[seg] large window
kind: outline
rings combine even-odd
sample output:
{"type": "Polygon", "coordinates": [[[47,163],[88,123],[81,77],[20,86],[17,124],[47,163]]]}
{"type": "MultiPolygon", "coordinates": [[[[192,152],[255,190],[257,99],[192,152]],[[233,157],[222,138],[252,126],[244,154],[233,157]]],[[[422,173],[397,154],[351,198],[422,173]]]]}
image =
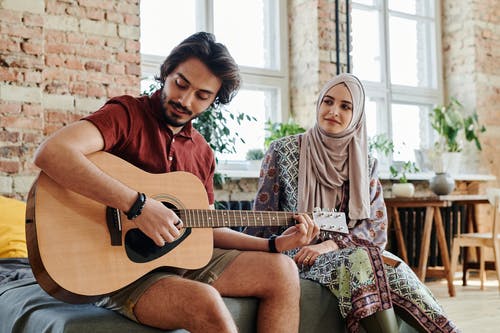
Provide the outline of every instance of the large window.
{"type": "Polygon", "coordinates": [[[235,123],[228,124],[245,142],[238,141],[235,154],[218,155],[219,160],[244,160],[248,149],[264,148],[264,124],[266,120],[281,121],[287,117],[283,110],[288,110],[288,97],[286,7],[286,0],[190,0],[176,1],[154,0],[141,0],[141,47],[143,80],[141,89],[147,90],[154,76],[158,74],[161,64],[172,48],[188,36],[197,31],[213,32],[219,42],[225,44],[241,68],[243,80],[242,89],[227,108],[232,112],[243,113],[255,117],[258,121],[248,122],[240,127],[235,123]]]}
{"type": "Polygon", "coordinates": [[[433,133],[428,116],[433,106],[441,102],[441,90],[439,49],[439,12],[435,0],[352,0],[352,52],[353,72],[365,83],[367,99],[366,105],[369,135],[387,133],[395,145],[394,160],[415,160],[414,150],[429,147],[431,143],[433,133]]]}

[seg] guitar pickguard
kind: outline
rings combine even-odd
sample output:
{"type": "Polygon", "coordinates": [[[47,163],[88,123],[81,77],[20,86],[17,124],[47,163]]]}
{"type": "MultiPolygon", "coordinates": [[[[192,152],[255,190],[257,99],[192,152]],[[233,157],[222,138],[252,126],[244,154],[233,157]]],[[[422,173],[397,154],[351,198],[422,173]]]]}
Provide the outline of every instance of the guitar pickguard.
{"type": "MultiPolygon", "coordinates": [[[[130,229],[125,236],[125,247],[128,258],[134,262],[139,263],[145,263],[156,259],[166,254],[175,248],[187,237],[191,234],[191,228],[183,228],[179,237],[172,242],[168,243],[161,247],[157,246],[154,241],[138,229],[130,229]]],[[[160,201],[168,208],[174,211],[179,216],[179,207],[182,207],[182,203],[176,198],[168,194],[163,193],[154,195],[154,199],[160,201]]]]}
{"type": "Polygon", "coordinates": [[[145,263],[156,259],[168,253],[176,247],[187,237],[191,234],[191,228],[185,228],[177,239],[172,242],[168,243],[161,247],[159,247],[147,236],[143,232],[136,228],[134,229],[130,229],[125,235],[125,248],[128,258],[132,261],[138,263],[145,263]]]}

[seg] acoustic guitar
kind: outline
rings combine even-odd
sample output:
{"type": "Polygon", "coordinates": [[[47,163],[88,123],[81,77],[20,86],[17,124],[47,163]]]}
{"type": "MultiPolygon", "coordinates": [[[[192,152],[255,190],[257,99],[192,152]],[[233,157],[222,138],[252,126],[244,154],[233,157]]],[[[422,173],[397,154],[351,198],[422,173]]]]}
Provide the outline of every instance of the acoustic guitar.
{"type": "MultiPolygon", "coordinates": [[[[284,226],[293,224],[293,213],[283,212],[220,210],[208,209],[209,205],[205,188],[197,177],[187,172],[174,172],[162,174],[148,173],[111,154],[99,152],[87,156],[90,160],[106,173],[127,185],[163,203],[176,212],[184,224],[181,234],[174,242],[158,247],[118,210],[104,205],[60,186],[42,171],[30,190],[27,202],[26,219],[26,234],[29,260],[38,283],[49,294],[63,301],[71,303],[85,303],[94,301],[102,296],[118,290],[130,284],[146,274],[160,267],[171,267],[185,269],[197,269],[209,263],[213,250],[213,227],[252,226],[284,226]]],[[[338,219],[331,219],[333,212],[316,211],[312,216],[322,229],[347,232],[347,227],[338,223],[338,219]]]]}

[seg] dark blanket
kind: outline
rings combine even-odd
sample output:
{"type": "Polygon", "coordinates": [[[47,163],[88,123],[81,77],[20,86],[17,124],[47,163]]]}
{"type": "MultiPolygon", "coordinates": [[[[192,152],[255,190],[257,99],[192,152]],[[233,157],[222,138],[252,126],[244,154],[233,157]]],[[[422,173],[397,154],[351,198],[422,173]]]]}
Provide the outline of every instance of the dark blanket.
{"type": "Polygon", "coordinates": [[[90,304],[81,304],[75,305],[62,302],[52,297],[42,290],[34,278],[27,258],[17,259],[0,259],[0,333],[75,333],[90,332],[94,333],[127,332],[147,333],[162,332],[159,330],[139,325],[111,311],[96,307],[90,304]]]}
{"type": "Polygon", "coordinates": [[[33,274],[27,258],[6,258],[0,260],[0,286],[6,283],[11,281],[18,280],[26,278],[33,278],[33,274]]]}

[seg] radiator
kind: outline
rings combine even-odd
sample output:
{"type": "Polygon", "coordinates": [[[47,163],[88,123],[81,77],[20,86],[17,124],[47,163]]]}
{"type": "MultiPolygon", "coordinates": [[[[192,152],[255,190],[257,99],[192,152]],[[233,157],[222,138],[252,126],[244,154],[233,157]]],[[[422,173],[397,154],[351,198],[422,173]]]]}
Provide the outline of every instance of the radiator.
{"type": "MultiPolygon", "coordinates": [[[[417,267],[419,261],[421,241],[425,217],[425,208],[398,208],[402,231],[407,251],[408,259],[408,264],[412,267],[417,267]]],[[[467,209],[466,205],[453,204],[451,207],[444,207],[440,208],[447,242],[448,250],[450,252],[453,238],[458,232],[463,233],[466,227],[467,209]]],[[[442,266],[441,253],[440,255],[434,224],[431,234],[428,262],[428,266],[442,266]]],[[[393,223],[389,232],[389,236],[387,249],[394,254],[399,254],[393,223]]]]}

